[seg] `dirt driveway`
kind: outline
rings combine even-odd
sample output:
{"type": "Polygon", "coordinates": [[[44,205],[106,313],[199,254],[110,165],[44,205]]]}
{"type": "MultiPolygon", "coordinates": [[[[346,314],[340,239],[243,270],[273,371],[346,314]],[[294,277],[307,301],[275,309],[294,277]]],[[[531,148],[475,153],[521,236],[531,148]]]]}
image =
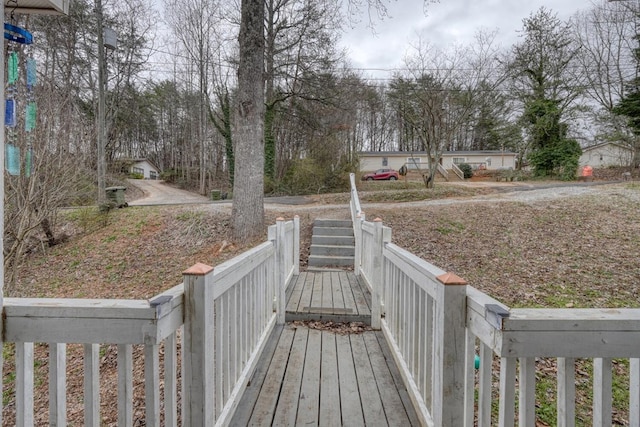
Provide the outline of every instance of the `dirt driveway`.
{"type": "Polygon", "coordinates": [[[194,193],[169,186],[162,181],[154,180],[133,180],[129,179],[129,184],[138,188],[144,193],[144,197],[127,203],[132,206],[167,205],[174,204],[202,204],[211,202],[208,198],[194,193]]]}

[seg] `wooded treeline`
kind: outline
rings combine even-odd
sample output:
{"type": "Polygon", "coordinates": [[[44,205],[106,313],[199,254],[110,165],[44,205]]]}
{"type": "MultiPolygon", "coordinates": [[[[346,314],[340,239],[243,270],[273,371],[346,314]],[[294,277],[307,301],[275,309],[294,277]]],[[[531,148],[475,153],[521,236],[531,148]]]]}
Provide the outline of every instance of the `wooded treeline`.
{"type": "MultiPolygon", "coordinates": [[[[472,45],[441,47],[430,44],[426,33],[409,47],[404,67],[381,75],[350,68],[348,53],[337,49],[342,29],[348,22],[346,3],[336,0],[264,0],[264,185],[266,193],[297,194],[344,188],[346,172],[357,170],[357,151],[397,150],[430,152],[429,162],[436,162],[444,150],[502,149],[515,151],[541,174],[572,177],[581,146],[611,140],[639,149],[640,107],[634,101],[640,92],[637,27],[640,20],[637,1],[598,2],[565,23],[547,8],[534,11],[523,20],[522,35],[514,46],[498,46],[493,32],[481,31],[472,45]]],[[[120,158],[148,158],[163,171],[163,178],[206,195],[213,188],[231,191],[236,167],[234,160],[234,106],[238,97],[238,34],[241,16],[240,1],[190,0],[165,0],[157,11],[152,0],[102,1],[104,23],[118,34],[118,48],[106,51],[107,76],[106,155],[109,171],[118,172],[120,158]]],[[[37,125],[34,133],[17,132],[10,143],[33,154],[31,175],[8,176],[5,256],[26,251],[29,233],[55,222],[56,207],[73,203],[90,203],[95,197],[98,74],[96,9],[92,0],[74,0],[68,16],[14,16],[14,21],[34,33],[35,44],[8,48],[18,50],[20,58],[34,57],[38,63],[38,82],[35,89],[38,106],[37,125]]],[[[24,80],[18,80],[18,94],[23,93],[24,80]]],[[[369,2],[370,7],[385,7],[383,2],[369,2]]]]}
{"type": "MultiPolygon", "coordinates": [[[[266,192],[320,191],[329,187],[341,172],[354,167],[357,150],[443,150],[508,149],[520,153],[524,159],[539,142],[535,135],[550,133],[544,126],[556,127],[556,138],[571,136],[583,145],[612,137],[633,144],[633,130],[615,110],[620,99],[629,91],[637,70],[634,2],[604,2],[564,23],[549,10],[534,11],[523,23],[523,36],[515,46],[497,46],[492,32],[479,33],[474,45],[443,48],[428,44],[428,33],[409,49],[404,69],[391,71],[384,77],[367,78],[367,71],[350,70],[347,53],[337,50],[342,25],[346,25],[340,4],[330,0],[269,0],[265,2],[264,33],[265,120],[264,124],[266,192]],[[557,123],[540,124],[538,118],[557,123]]],[[[207,0],[164,1],[162,13],[154,12],[150,0],[136,0],[125,2],[104,2],[106,25],[116,30],[119,42],[116,51],[107,51],[108,80],[107,87],[107,161],[111,166],[117,158],[149,158],[171,178],[205,194],[209,188],[230,188],[233,170],[232,107],[236,94],[237,34],[240,17],[238,3],[207,0]],[[166,21],[171,35],[159,33],[158,21],[166,21]]],[[[95,148],[95,117],[97,69],[95,12],[91,0],[73,1],[69,17],[31,17],[28,26],[35,34],[34,54],[39,60],[40,83],[37,98],[50,100],[57,108],[53,116],[40,110],[39,118],[52,124],[50,136],[56,148],[85,157],[85,165],[92,170],[95,148]]]]}

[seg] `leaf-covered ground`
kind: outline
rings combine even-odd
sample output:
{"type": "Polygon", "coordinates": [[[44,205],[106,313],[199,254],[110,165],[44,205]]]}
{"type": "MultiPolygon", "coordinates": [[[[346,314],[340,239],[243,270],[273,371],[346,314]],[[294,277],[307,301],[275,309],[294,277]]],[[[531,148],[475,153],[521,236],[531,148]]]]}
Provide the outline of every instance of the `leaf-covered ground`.
{"type": "MultiPolygon", "coordinates": [[[[415,203],[397,203],[408,198],[399,190],[362,192],[368,220],[379,216],[393,231],[392,241],[445,270],[463,277],[473,286],[512,306],[585,307],[640,307],[640,185],[632,183],[601,186],[583,195],[570,194],[566,197],[521,197],[514,200],[487,197],[493,191],[484,187],[474,190],[444,189],[441,196],[452,198],[446,203],[423,202],[415,203]]],[[[105,218],[86,208],[64,213],[59,222],[70,236],[66,242],[53,248],[31,254],[19,273],[19,280],[6,296],[146,299],[181,282],[183,271],[196,262],[217,265],[253,245],[237,245],[230,240],[230,210],[210,205],[138,207],[113,211],[105,218]]],[[[289,219],[296,214],[301,218],[302,268],[306,266],[313,219],[321,217],[349,218],[347,195],[314,197],[311,205],[268,208],[266,222],[271,225],[279,215],[289,219]]],[[[70,346],[68,367],[69,385],[75,392],[69,398],[69,420],[74,425],[82,424],[81,348],[70,346]]],[[[104,425],[115,425],[113,394],[106,392],[115,388],[114,349],[106,346],[101,353],[104,376],[102,407],[104,425]]],[[[38,362],[35,375],[40,397],[36,403],[37,424],[43,423],[47,412],[46,362],[38,362]]],[[[14,401],[11,396],[13,360],[5,357],[5,423],[13,420],[14,401]]],[[[142,418],[144,390],[141,380],[136,380],[134,408],[142,418]]],[[[46,347],[38,346],[35,354],[40,358],[46,357],[46,347]]],[[[142,377],[142,365],[135,366],[138,379],[142,377]]],[[[6,356],[13,351],[5,346],[6,356]]]]}

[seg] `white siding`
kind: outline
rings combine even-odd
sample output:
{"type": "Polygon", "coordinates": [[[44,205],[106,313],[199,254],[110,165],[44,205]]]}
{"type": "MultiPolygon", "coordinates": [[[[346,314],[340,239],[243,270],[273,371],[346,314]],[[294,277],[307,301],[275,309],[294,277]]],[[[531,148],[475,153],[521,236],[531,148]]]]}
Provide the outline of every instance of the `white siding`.
{"type": "MultiPolygon", "coordinates": [[[[443,155],[442,160],[442,164],[445,169],[451,169],[454,162],[453,158],[464,158],[466,163],[477,166],[483,163],[488,170],[507,168],[515,169],[516,163],[516,155],[513,153],[507,153],[503,154],[499,152],[485,153],[462,152],[460,153],[451,152],[443,155]]],[[[382,152],[378,154],[365,154],[360,156],[360,171],[365,172],[373,171],[385,167],[389,167],[397,170],[407,163],[408,159],[412,157],[410,152],[396,153],[386,153],[382,152]],[[387,165],[382,164],[385,157],[387,160],[387,165]]],[[[427,169],[428,160],[426,155],[422,153],[420,154],[414,154],[413,157],[421,159],[421,169],[427,169]]]]}
{"type": "Polygon", "coordinates": [[[159,179],[159,171],[151,164],[145,160],[144,161],[140,161],[133,164],[131,168],[131,172],[135,172],[138,168],[143,171],[144,179],[159,179]],[[154,176],[151,175],[156,175],[154,176]]]}
{"type": "Polygon", "coordinates": [[[608,143],[584,149],[580,159],[580,166],[584,166],[589,165],[595,168],[603,168],[611,166],[627,166],[631,163],[632,155],[632,151],[628,148],[615,144],[608,143]]]}

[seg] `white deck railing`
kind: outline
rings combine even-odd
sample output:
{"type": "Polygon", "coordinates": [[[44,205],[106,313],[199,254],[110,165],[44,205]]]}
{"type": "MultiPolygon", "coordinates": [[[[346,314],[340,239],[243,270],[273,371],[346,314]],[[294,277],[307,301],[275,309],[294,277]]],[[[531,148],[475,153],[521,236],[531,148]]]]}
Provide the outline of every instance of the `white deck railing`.
{"type": "MultiPolygon", "coordinates": [[[[536,402],[536,393],[536,365],[541,358],[556,358],[557,371],[545,370],[545,376],[555,373],[557,417],[557,426],[574,426],[576,422],[576,358],[593,359],[591,379],[593,400],[590,425],[611,427],[613,394],[616,387],[612,370],[612,358],[627,359],[629,363],[628,376],[629,396],[628,409],[630,426],[640,426],[640,309],[511,309],[468,285],[454,274],[447,273],[391,243],[390,234],[380,221],[367,222],[362,219],[354,222],[358,257],[355,261],[355,272],[372,290],[372,325],[383,330],[422,423],[429,426],[490,426],[492,422],[492,408],[498,407],[497,421],[500,426],[531,426],[536,425],[536,402]],[[499,393],[493,393],[494,378],[499,378],[499,393]],[[476,353],[480,360],[479,375],[474,368],[476,353]],[[494,354],[500,359],[500,364],[493,364],[494,354]]],[[[582,371],[582,377],[590,374],[582,371]]]]}
{"type": "Polygon", "coordinates": [[[34,426],[34,343],[46,343],[49,350],[49,425],[63,426],[67,424],[66,343],[84,344],[84,426],[100,426],[100,345],[117,344],[118,387],[106,393],[118,393],[118,426],[134,425],[133,396],[133,345],[144,345],[145,425],[156,426],[177,426],[182,414],[182,426],[210,426],[228,422],[248,381],[263,347],[275,324],[284,322],[284,293],[288,282],[298,272],[299,246],[299,222],[298,218],[288,222],[280,219],[269,231],[269,241],[215,268],[198,264],[185,271],[184,283],[149,300],[13,299],[4,299],[4,341],[15,343],[16,372],[15,385],[16,425],[21,426],[34,426]],[[181,398],[182,406],[178,404],[179,377],[183,377],[181,398]],[[164,357],[164,374],[161,379],[160,354],[164,357]],[[178,351],[178,340],[182,340],[181,352],[178,351]],[[181,360],[181,375],[177,374],[181,360]]]}
{"type": "MultiPolygon", "coordinates": [[[[612,426],[613,390],[624,386],[613,386],[612,359],[627,359],[629,363],[628,378],[629,396],[628,409],[630,426],[640,426],[640,309],[510,309],[471,287],[467,291],[467,358],[473,360],[475,349],[479,348],[481,363],[478,383],[474,385],[472,368],[467,370],[466,387],[467,395],[473,396],[474,388],[479,391],[478,412],[478,426],[489,426],[491,421],[491,376],[499,376],[499,425],[513,425],[517,415],[520,426],[535,425],[536,385],[536,363],[543,358],[555,359],[556,370],[557,426],[574,426],[576,418],[576,359],[589,359],[593,366],[590,380],[593,399],[590,424],[594,426],[612,426]],[[500,360],[499,368],[494,368],[492,362],[494,353],[500,360]],[[518,396],[518,411],[516,415],[515,397],[518,396]]],[[[581,376],[586,376],[589,369],[582,369],[581,376]]],[[[467,407],[473,404],[468,397],[467,407]]]]}

